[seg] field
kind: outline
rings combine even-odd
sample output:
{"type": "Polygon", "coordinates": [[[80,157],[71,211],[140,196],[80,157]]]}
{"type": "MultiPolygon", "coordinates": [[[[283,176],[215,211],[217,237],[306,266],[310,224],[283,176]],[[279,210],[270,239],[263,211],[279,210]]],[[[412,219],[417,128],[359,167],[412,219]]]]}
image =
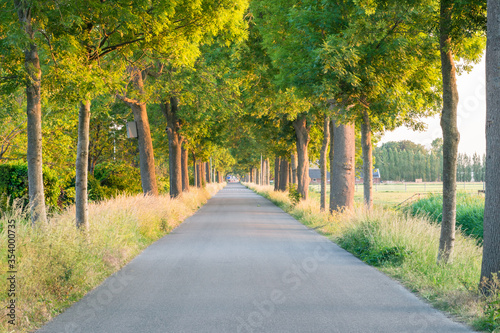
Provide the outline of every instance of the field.
{"type": "MultiPolygon", "coordinates": [[[[385,207],[394,207],[402,203],[407,200],[412,202],[424,196],[428,193],[442,193],[442,182],[416,183],[395,183],[390,183],[374,184],[373,188],[374,198],[374,204],[385,207]]],[[[461,192],[465,192],[477,194],[479,190],[484,190],[484,183],[480,182],[457,183],[457,190],[461,192]]],[[[356,184],[355,201],[361,203],[363,200],[363,184],[356,184]]],[[[315,198],[320,196],[320,185],[310,185],[310,191],[311,197],[315,198]]],[[[329,194],[329,185],[326,190],[329,194]]]]}

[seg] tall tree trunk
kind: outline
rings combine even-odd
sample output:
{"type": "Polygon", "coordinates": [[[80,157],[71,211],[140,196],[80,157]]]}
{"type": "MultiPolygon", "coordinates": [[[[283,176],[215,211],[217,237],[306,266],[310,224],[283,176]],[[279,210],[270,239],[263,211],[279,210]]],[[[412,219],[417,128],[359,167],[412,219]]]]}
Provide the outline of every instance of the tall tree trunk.
{"type": "Polygon", "coordinates": [[[330,141],[329,160],[330,158],[330,194],[329,207],[330,211],[333,211],[333,207],[332,203],[334,202],[334,192],[333,173],[335,172],[334,159],[334,136],[335,120],[331,119],[329,123],[330,141]]]}
{"type": "Polygon", "coordinates": [[[202,188],[205,188],[206,186],[206,177],[205,168],[206,162],[202,162],[201,164],[200,162],[200,183],[202,188]]]}
{"type": "Polygon", "coordinates": [[[310,183],[309,172],[309,167],[308,146],[310,139],[309,132],[311,127],[307,125],[307,119],[306,115],[300,115],[293,123],[296,134],[296,141],[298,162],[297,173],[298,187],[298,191],[302,199],[306,200],[308,199],[309,181],[310,183]]]}
{"type": "Polygon", "coordinates": [[[441,0],[440,23],[440,48],[443,91],[443,106],[441,118],[441,126],[443,133],[443,208],[442,215],[441,232],[438,257],[438,262],[448,263],[452,259],[455,237],[456,211],[456,175],[459,135],[457,124],[457,108],[459,100],[456,79],[456,70],[453,58],[450,33],[452,20],[452,14],[453,0],[441,0]]]}
{"type": "Polygon", "coordinates": [[[267,160],[265,158],[262,163],[263,163],[262,166],[263,170],[262,175],[262,183],[264,186],[269,184],[267,184],[268,166],[266,164],[267,160]]]}
{"type": "Polygon", "coordinates": [[[259,182],[260,180],[260,185],[265,185],[264,182],[264,174],[265,170],[264,161],[262,158],[262,154],[260,154],[260,175],[259,182]]]}
{"type": "Polygon", "coordinates": [[[282,191],[287,191],[289,182],[289,174],[290,166],[288,161],[286,158],[282,157],[280,160],[280,181],[279,186],[280,186],[279,190],[282,191]]]}
{"type": "Polygon", "coordinates": [[[183,143],[181,150],[181,159],[182,171],[181,169],[182,177],[182,190],[185,191],[189,191],[189,179],[188,158],[188,149],[186,148],[184,144],[183,143]]]}
{"type": "Polygon", "coordinates": [[[196,157],[194,153],[193,154],[193,166],[194,182],[193,186],[195,187],[199,187],[198,178],[199,180],[198,175],[197,168],[198,170],[197,164],[196,157]]]}
{"type": "Polygon", "coordinates": [[[323,138],[322,145],[320,153],[320,159],[321,181],[321,190],[320,207],[321,211],[326,209],[326,204],[327,200],[326,196],[327,182],[327,173],[328,175],[327,166],[327,154],[329,143],[330,132],[329,130],[330,118],[326,115],[324,116],[323,133],[323,138]]]}
{"type": "Polygon", "coordinates": [[[334,147],[333,168],[331,175],[332,190],[332,199],[330,203],[330,210],[334,211],[338,211],[343,209],[352,210],[354,203],[355,181],[355,133],[354,124],[345,124],[336,125],[334,129],[334,137],[335,139],[333,143],[334,147]]]}
{"type": "Polygon", "coordinates": [[[176,97],[171,97],[168,102],[162,103],[162,110],[167,120],[167,131],[169,142],[169,160],[171,168],[170,169],[170,197],[177,197],[182,191],[182,138],[179,132],[181,125],[177,115],[178,113],[178,101],[176,97]]]}
{"type": "Polygon", "coordinates": [[[279,191],[280,189],[280,172],[281,160],[279,156],[276,156],[275,158],[274,177],[274,191],[279,191]]]}
{"type": "MultiPolygon", "coordinates": [[[[142,187],[144,194],[158,195],[158,190],[156,178],[154,156],[146,103],[144,101],[127,98],[126,96],[117,95],[117,98],[126,103],[132,110],[137,128],[139,154],[140,158],[140,170],[142,187]]],[[[136,68],[129,68],[135,88],[143,100],[144,99],[145,91],[142,77],[143,72],[136,68]]]]}
{"type": "Polygon", "coordinates": [[[266,185],[270,185],[270,162],[268,157],[266,160],[266,185]]]}
{"type": "Polygon", "coordinates": [[[361,132],[362,136],[361,140],[363,160],[363,177],[364,199],[365,206],[368,210],[372,210],[373,206],[373,170],[372,153],[371,130],[371,125],[369,116],[366,108],[363,113],[363,121],[361,125],[361,132]]]}
{"type": "Polygon", "coordinates": [[[500,71],[498,65],[500,62],[500,5],[498,1],[494,0],[489,0],[487,6],[488,15],[486,61],[486,80],[487,102],[486,129],[486,170],[485,179],[486,183],[484,221],[483,254],[481,276],[481,281],[485,280],[490,281],[494,273],[500,272],[500,249],[498,245],[500,244],[500,175],[497,168],[500,164],[500,71]]]}
{"type": "Polygon", "coordinates": [[[42,159],[42,122],[41,118],[42,114],[41,107],[41,70],[37,46],[34,40],[34,29],[32,25],[31,10],[30,6],[27,2],[16,0],[14,2],[20,23],[30,42],[24,51],[25,61],[25,69],[27,73],[26,83],[27,115],[27,157],[28,163],[29,201],[32,225],[40,223],[46,222],[46,212],[43,180],[42,159]]]}
{"type": "Polygon", "coordinates": [[[132,104],[131,107],[137,127],[139,153],[140,159],[140,170],[142,187],[144,194],[158,196],[158,189],[156,179],[155,166],[153,148],[147,112],[146,105],[145,103],[139,103],[137,104],[132,104]]]}
{"type": "Polygon", "coordinates": [[[298,159],[296,151],[291,154],[291,183],[296,184],[297,184],[298,180],[297,179],[297,173],[298,163],[297,161],[298,159]]]}
{"type": "Polygon", "coordinates": [[[211,183],[212,182],[211,179],[211,169],[210,164],[208,161],[205,166],[206,178],[207,183],[211,183]]]}
{"type": "Polygon", "coordinates": [[[88,164],[89,142],[90,114],[90,101],[86,100],[81,102],[80,103],[78,128],[78,138],[76,164],[75,196],[76,220],[76,226],[79,228],[89,229],[88,218],[88,191],[87,187],[88,175],[88,164]]]}
{"type": "MultiPolygon", "coordinates": [[[[136,101],[128,100],[128,103],[132,109],[137,128],[139,153],[140,159],[140,164],[141,182],[144,194],[148,194],[158,196],[158,190],[155,169],[154,155],[150,129],[147,111],[147,107],[145,101],[136,101]]],[[[144,85],[142,77],[143,72],[135,68],[131,70],[134,84],[140,95],[143,99],[145,94],[144,89],[144,85]]]]}

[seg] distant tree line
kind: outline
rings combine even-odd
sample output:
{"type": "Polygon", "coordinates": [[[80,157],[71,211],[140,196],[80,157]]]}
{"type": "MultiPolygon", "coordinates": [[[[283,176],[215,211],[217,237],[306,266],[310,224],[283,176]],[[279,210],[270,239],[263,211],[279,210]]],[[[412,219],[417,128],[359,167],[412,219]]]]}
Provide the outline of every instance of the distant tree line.
{"type": "MultiPolygon", "coordinates": [[[[423,182],[442,181],[442,177],[443,173],[442,168],[442,139],[437,139],[433,141],[430,149],[420,144],[414,143],[408,140],[384,143],[381,147],[377,147],[374,151],[375,163],[375,168],[380,169],[382,180],[399,181],[414,181],[421,178],[423,182]]],[[[471,156],[461,152],[458,156],[457,167],[457,181],[461,182],[484,181],[485,169],[485,156],[481,156],[475,153],[471,156]]]]}

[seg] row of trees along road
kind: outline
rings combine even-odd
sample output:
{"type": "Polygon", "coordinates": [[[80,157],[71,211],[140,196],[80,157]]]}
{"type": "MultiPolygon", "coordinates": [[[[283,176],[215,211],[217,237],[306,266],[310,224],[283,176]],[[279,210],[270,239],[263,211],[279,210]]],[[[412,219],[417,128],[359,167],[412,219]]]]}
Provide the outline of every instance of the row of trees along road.
{"type": "MultiPolygon", "coordinates": [[[[357,158],[363,160],[365,207],[372,209],[372,135],[404,125],[423,130],[421,119],[441,110],[441,124],[443,132],[443,218],[438,261],[444,264],[452,260],[455,226],[458,131],[456,124],[458,96],[456,84],[457,71],[466,70],[483,54],[486,26],[486,1],[467,0],[349,1],[340,0],[316,1],[252,0],[249,4],[244,1],[133,1],[132,6],[112,1],[17,1],[1,4],[1,96],[19,96],[19,86],[24,84],[27,115],[27,158],[29,165],[31,213],[33,224],[45,220],[42,177],[41,127],[42,105],[64,109],[79,104],[78,147],[76,162],[77,226],[86,225],[86,197],[91,103],[103,103],[103,96],[117,99],[129,106],[138,126],[141,179],[143,192],[157,195],[154,157],[162,155],[152,149],[160,133],[151,133],[148,113],[163,116],[167,126],[170,193],[175,196],[188,188],[187,156],[193,158],[195,185],[206,180],[204,163],[212,156],[215,163],[227,168],[234,164],[233,172],[243,174],[266,165],[268,170],[275,170],[276,189],[285,190],[290,179],[297,182],[300,197],[307,200],[309,160],[320,160],[323,171],[322,207],[326,208],[326,168],[329,163],[332,172],[329,210],[351,209],[353,205],[355,166],[357,158]]],[[[490,32],[488,39],[488,110],[486,171],[485,262],[483,278],[500,269],[500,256],[492,245],[500,239],[498,216],[498,176],[492,163],[498,162],[498,119],[494,89],[498,89],[498,71],[494,68],[498,39],[498,3],[489,0],[490,32]]]]}
{"type": "Polygon", "coordinates": [[[478,60],[483,51],[485,24],[485,3],[476,1],[409,1],[402,3],[398,1],[373,1],[369,2],[331,1],[326,2],[304,1],[256,0],[251,3],[251,11],[261,38],[264,51],[270,59],[272,82],[281,94],[275,101],[282,104],[280,111],[285,110],[288,120],[292,121],[295,129],[298,158],[298,190],[302,197],[307,198],[307,179],[302,178],[308,167],[307,148],[311,123],[315,117],[332,117],[333,151],[330,210],[353,206],[354,157],[355,122],[361,128],[364,172],[368,177],[364,184],[365,203],[369,210],[372,206],[372,132],[380,132],[405,124],[417,129],[421,128],[420,118],[432,113],[442,105],[441,120],[444,141],[443,170],[444,193],[442,233],[438,261],[446,262],[452,257],[455,227],[457,147],[459,138],[456,123],[458,95],[456,87],[456,68],[454,57],[460,57],[466,65],[478,60]]]}
{"type": "MultiPolygon", "coordinates": [[[[164,84],[172,78],[172,72],[181,74],[185,67],[192,67],[201,54],[200,47],[212,43],[216,37],[228,43],[244,36],[243,14],[248,4],[244,1],[204,1],[202,5],[189,1],[134,1],[132,5],[115,1],[18,1],[2,3],[1,19],[2,51],[2,89],[4,93],[13,93],[21,84],[26,86],[27,130],[28,135],[27,154],[30,184],[29,189],[32,223],[44,222],[46,218],[42,176],[42,99],[48,97],[53,104],[79,105],[78,138],[76,162],[76,225],[88,227],[87,210],[87,190],[90,116],[91,102],[104,94],[115,96],[131,106],[138,129],[142,187],[145,193],[157,195],[154,157],[146,109],[147,102],[155,101],[165,106],[171,147],[170,153],[177,161],[178,147],[182,142],[175,134],[179,127],[176,107],[182,91],[173,87],[176,83],[164,84]],[[155,83],[149,87],[149,79],[155,83]],[[24,57],[24,66],[20,65],[24,57]]],[[[177,182],[178,174],[171,168],[172,195],[177,195],[180,189],[177,182]]]]}

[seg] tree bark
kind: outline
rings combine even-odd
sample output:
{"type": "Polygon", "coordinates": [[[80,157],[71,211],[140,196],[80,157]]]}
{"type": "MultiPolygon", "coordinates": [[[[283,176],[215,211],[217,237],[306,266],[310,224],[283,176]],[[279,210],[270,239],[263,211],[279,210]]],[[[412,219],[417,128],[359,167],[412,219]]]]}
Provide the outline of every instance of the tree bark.
{"type": "Polygon", "coordinates": [[[326,204],[327,200],[326,196],[327,182],[327,154],[329,143],[330,132],[329,130],[330,118],[326,114],[324,118],[323,131],[323,138],[322,145],[320,153],[320,159],[321,181],[321,188],[320,207],[321,211],[326,209],[326,204]]]}
{"type": "Polygon", "coordinates": [[[291,154],[291,183],[296,184],[297,184],[298,180],[297,179],[297,172],[298,164],[297,159],[298,159],[296,151],[291,154]]]}
{"type": "Polygon", "coordinates": [[[334,129],[334,143],[333,170],[330,178],[332,186],[332,199],[330,203],[330,211],[352,210],[354,205],[355,179],[355,133],[354,124],[350,124],[345,124],[336,125],[334,129]]]}
{"type": "Polygon", "coordinates": [[[133,112],[137,128],[139,153],[140,159],[140,166],[141,182],[144,195],[145,194],[157,196],[158,194],[158,189],[156,179],[155,166],[153,148],[146,106],[147,105],[144,103],[130,105],[133,112]]]}
{"type": "Polygon", "coordinates": [[[459,135],[457,124],[457,119],[458,93],[456,79],[456,70],[452,53],[450,32],[451,28],[453,0],[441,0],[440,21],[440,44],[441,64],[443,91],[443,106],[441,118],[441,126],[443,133],[443,206],[440,241],[437,262],[449,263],[452,259],[455,237],[456,211],[456,175],[459,135]]]}
{"type": "Polygon", "coordinates": [[[198,174],[197,170],[198,170],[196,157],[194,153],[193,154],[193,166],[194,182],[193,186],[198,187],[199,187],[198,174]]]}
{"type": "Polygon", "coordinates": [[[24,64],[27,75],[26,81],[27,117],[27,147],[29,202],[32,225],[40,223],[46,222],[46,210],[43,180],[42,157],[42,131],[41,90],[41,70],[37,45],[34,40],[34,29],[32,24],[31,9],[28,3],[19,0],[14,1],[20,23],[31,42],[24,51],[24,64]]]}
{"type": "Polygon", "coordinates": [[[267,185],[270,185],[270,161],[268,157],[266,160],[267,176],[267,185]]]}
{"type": "Polygon", "coordinates": [[[207,163],[206,161],[205,166],[205,170],[206,182],[207,184],[211,183],[211,169],[208,161],[207,163]]]}
{"type": "MultiPolygon", "coordinates": [[[[144,195],[145,194],[157,196],[158,192],[155,169],[154,155],[150,129],[147,111],[147,106],[145,102],[140,100],[131,99],[117,94],[117,98],[126,103],[132,110],[137,128],[139,154],[140,158],[140,165],[141,183],[144,195]]],[[[141,98],[144,98],[145,93],[144,91],[143,72],[136,68],[129,68],[133,83],[141,98]]]]}
{"type": "Polygon", "coordinates": [[[371,130],[371,125],[369,116],[366,108],[363,113],[363,121],[361,125],[361,132],[362,136],[361,140],[363,160],[363,178],[364,200],[365,206],[367,210],[372,210],[373,206],[373,168],[372,153],[371,130]]]}
{"type": "MultiPolygon", "coordinates": [[[[483,254],[481,276],[481,281],[487,280],[489,283],[494,273],[500,272],[500,249],[498,245],[500,242],[500,175],[497,168],[500,164],[500,71],[498,65],[500,62],[500,5],[498,1],[493,0],[489,0],[487,4],[487,37],[486,60],[486,79],[487,103],[486,126],[486,170],[485,179],[486,183],[485,194],[484,228],[483,249],[483,254]]],[[[490,292],[486,288],[482,286],[485,291],[490,292]]]]}
{"type": "Polygon", "coordinates": [[[260,185],[264,185],[264,163],[263,158],[261,153],[260,160],[260,168],[259,179],[259,183],[260,185]]]}
{"type": "Polygon", "coordinates": [[[182,177],[182,190],[185,191],[189,191],[189,179],[188,158],[188,154],[189,156],[188,149],[184,146],[186,145],[182,145],[181,152],[181,157],[182,171],[181,169],[182,177]]]}
{"type": "Polygon", "coordinates": [[[162,110],[167,120],[167,131],[169,142],[169,152],[170,174],[170,196],[174,198],[178,196],[182,191],[182,138],[179,132],[181,125],[177,115],[178,111],[178,101],[176,97],[171,97],[168,102],[162,103],[162,110]]]}
{"type": "Polygon", "coordinates": [[[308,200],[309,181],[310,183],[309,172],[309,167],[308,146],[310,139],[309,130],[310,132],[310,127],[307,123],[307,119],[306,115],[300,115],[293,123],[296,134],[296,142],[298,162],[297,173],[298,192],[303,200],[308,200]]]}
{"type": "Polygon", "coordinates": [[[282,191],[287,191],[289,182],[289,163],[287,159],[283,157],[280,160],[280,177],[279,190],[282,191]]]}
{"type": "Polygon", "coordinates": [[[281,160],[279,156],[276,156],[275,158],[274,177],[274,191],[279,191],[280,189],[280,168],[281,160]]]}
{"type": "Polygon", "coordinates": [[[75,192],[76,224],[77,228],[89,229],[88,218],[88,191],[87,187],[88,177],[88,164],[89,142],[90,114],[90,101],[87,100],[80,102],[78,129],[78,141],[77,148],[76,169],[75,192]]]}
{"type": "Polygon", "coordinates": [[[330,211],[333,211],[333,207],[332,204],[334,200],[334,190],[333,175],[335,171],[334,162],[334,136],[335,120],[331,119],[329,123],[330,141],[329,160],[330,158],[330,196],[329,207],[330,211]]]}
{"type": "Polygon", "coordinates": [[[263,185],[269,185],[269,168],[268,159],[265,159],[263,162],[263,185]]]}
{"type": "MultiPolygon", "coordinates": [[[[156,178],[154,156],[153,148],[146,104],[144,101],[134,101],[129,104],[132,109],[137,128],[139,153],[140,159],[140,164],[141,182],[144,194],[148,194],[156,196],[158,195],[158,190],[156,178]]],[[[142,71],[136,69],[132,70],[133,81],[136,88],[141,96],[144,96],[144,85],[142,77],[142,71]]]]}
{"type": "Polygon", "coordinates": [[[202,188],[205,188],[206,186],[206,179],[205,166],[206,162],[201,162],[200,165],[200,184],[202,188]]]}

